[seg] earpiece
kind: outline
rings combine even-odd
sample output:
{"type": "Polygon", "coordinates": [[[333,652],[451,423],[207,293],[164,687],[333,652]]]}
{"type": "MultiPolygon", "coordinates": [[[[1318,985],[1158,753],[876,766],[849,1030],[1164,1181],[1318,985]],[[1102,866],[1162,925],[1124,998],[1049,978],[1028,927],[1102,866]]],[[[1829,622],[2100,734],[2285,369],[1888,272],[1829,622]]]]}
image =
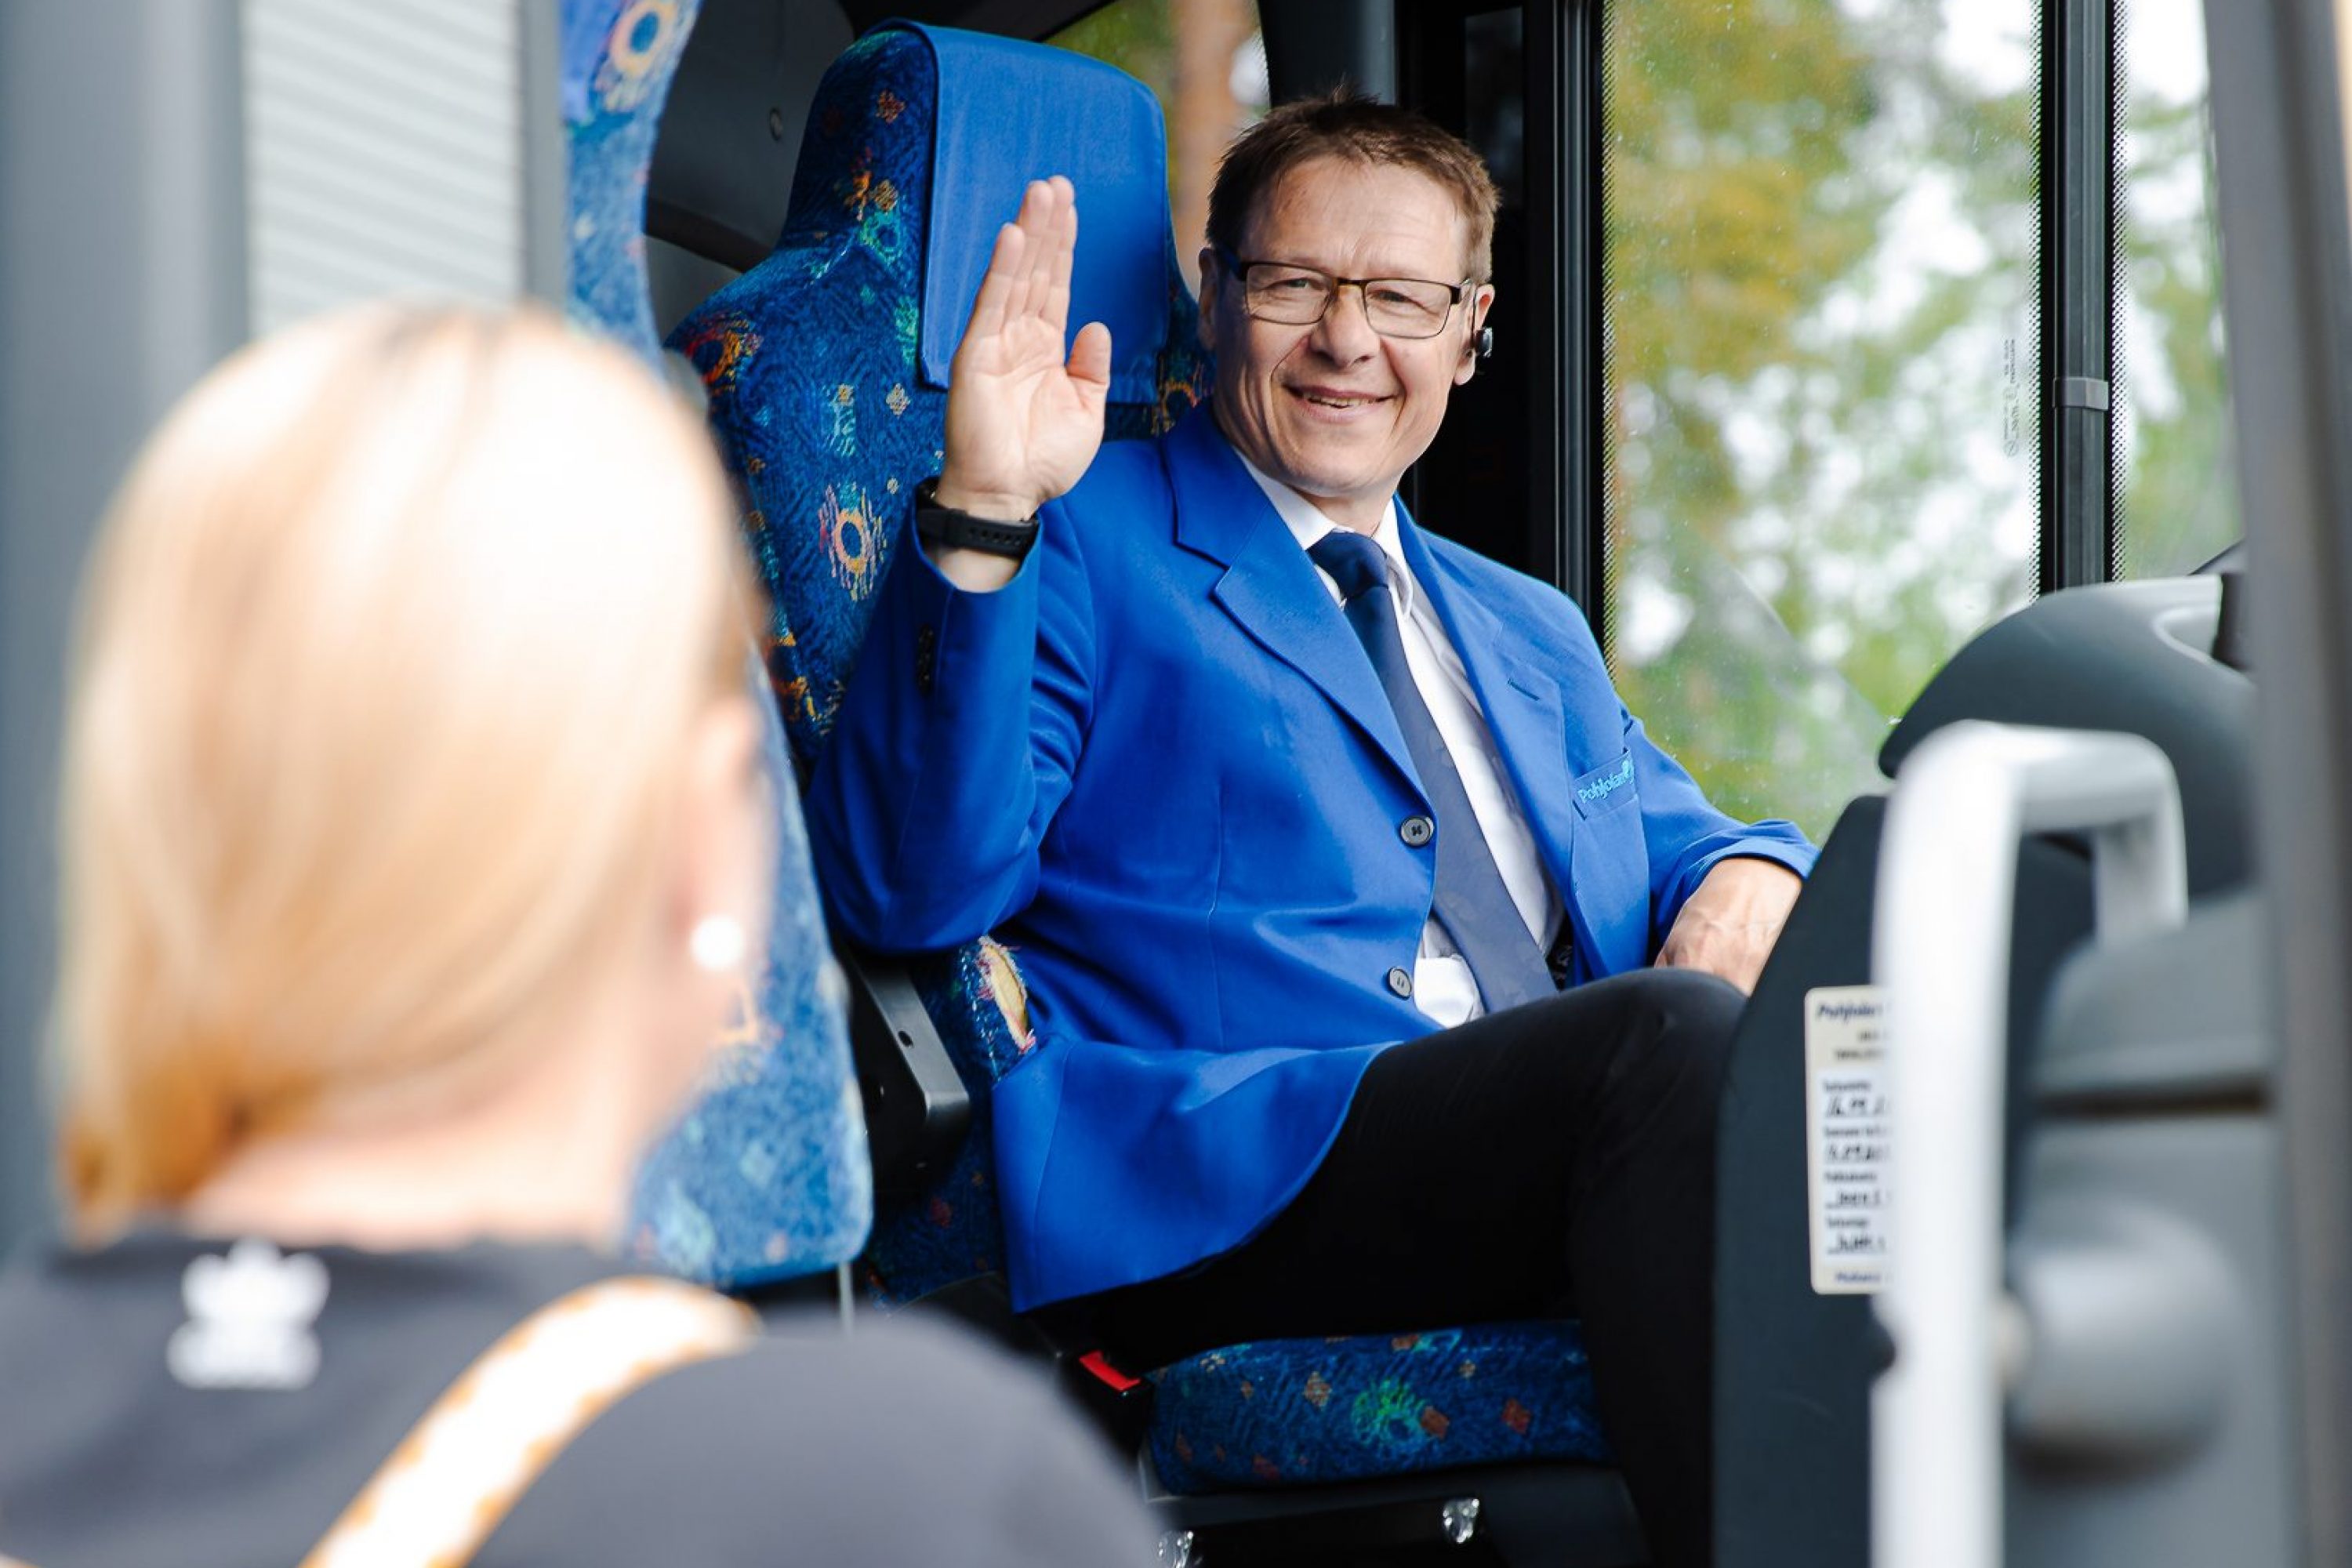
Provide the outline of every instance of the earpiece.
{"type": "Polygon", "coordinates": [[[1461,374],[1461,379],[1466,383],[1478,363],[1491,358],[1494,345],[1494,330],[1486,326],[1475,331],[1465,343],[1462,357],[1465,369],[1461,374]]]}

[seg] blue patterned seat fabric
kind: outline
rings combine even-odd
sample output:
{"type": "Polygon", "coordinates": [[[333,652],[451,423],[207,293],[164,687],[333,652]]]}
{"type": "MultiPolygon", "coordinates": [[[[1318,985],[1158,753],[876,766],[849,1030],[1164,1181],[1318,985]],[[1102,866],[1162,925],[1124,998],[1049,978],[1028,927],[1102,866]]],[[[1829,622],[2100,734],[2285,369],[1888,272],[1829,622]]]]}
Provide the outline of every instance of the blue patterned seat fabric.
{"type": "Polygon", "coordinates": [[[1486,1323],[1410,1335],[1264,1342],[1204,1352],[1150,1375],[1157,1392],[1149,1444],[1161,1482],[1179,1494],[1297,1485],[1541,1458],[1607,1461],[1612,1455],[1593,1413],[1591,1374],[1580,1330],[1573,1322],[1486,1323]]]}
{"type": "MultiPolygon", "coordinates": [[[[645,1260],[716,1284],[740,1286],[824,1269],[855,1257],[871,1226],[871,1169],[846,1037],[842,990],[824,931],[786,740],[770,703],[758,702],[769,721],[763,763],[775,799],[776,863],[771,941],[715,1060],[709,1086],[639,1172],[629,1241],[645,1260]]],[[[646,276],[643,229],[646,180],[659,114],[700,0],[563,0],[563,101],[570,138],[571,320],[613,337],[651,362],[658,358],[646,276]]],[[[747,658],[747,681],[764,699],[764,681],[747,658]]]]}
{"type": "MultiPolygon", "coordinates": [[[[1013,116],[1029,145],[994,169],[961,170],[954,184],[967,208],[935,237],[934,155],[942,140],[942,58],[958,58],[971,36],[896,23],[861,37],[829,70],[814,103],[784,229],[771,258],[698,307],[669,339],[703,374],[715,433],[745,497],[747,534],[773,601],[767,670],[803,771],[822,749],[865,636],[874,592],[904,539],[916,484],[939,471],[945,398],[939,374],[962,324],[960,306],[944,322],[926,319],[926,295],[953,296],[925,270],[948,239],[982,256],[1026,178],[1072,168],[1029,113],[1013,116]],[[992,216],[975,190],[1000,193],[992,216]]],[[[1160,1372],[1150,1444],[1163,1479],[1179,1492],[1315,1482],[1514,1458],[1593,1458],[1603,1454],[1576,1326],[1552,1323],[1486,1326],[1398,1339],[1266,1342],[1199,1355],[1160,1372]]],[[[987,1089],[1026,1049],[1025,1005],[1012,958],[991,942],[916,960],[913,978],[973,1101],[973,1125],[953,1166],[928,1191],[881,1214],[862,1263],[871,1294],[895,1304],[1002,1267],[987,1089]]],[[[1149,363],[1127,355],[1115,369],[1112,438],[1158,434],[1205,396],[1210,369],[1196,343],[1196,309],[1163,237],[1159,265],[1131,258],[1118,287],[1165,301],[1165,333],[1149,363]]],[[[1141,84],[1058,52],[990,38],[987,49],[1037,55],[1025,68],[1058,72],[1049,95],[1087,135],[1146,109],[1150,132],[1118,155],[1113,172],[1077,183],[1082,212],[1098,213],[1105,176],[1150,191],[1165,237],[1164,130],[1141,84]]],[[[1097,314],[1080,298],[1073,321],[1097,314]]]]}
{"type": "Polygon", "coordinates": [[[662,110],[702,0],[562,0],[562,103],[568,132],[567,251],[570,319],[616,338],[650,360],[659,352],[646,279],[644,227],[648,178],[662,110]]]}

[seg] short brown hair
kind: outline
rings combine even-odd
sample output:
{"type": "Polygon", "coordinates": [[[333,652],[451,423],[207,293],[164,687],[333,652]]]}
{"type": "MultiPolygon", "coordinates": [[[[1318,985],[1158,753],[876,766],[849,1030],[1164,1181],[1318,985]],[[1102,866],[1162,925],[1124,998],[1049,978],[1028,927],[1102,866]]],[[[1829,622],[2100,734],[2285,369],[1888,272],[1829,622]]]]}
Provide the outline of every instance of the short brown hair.
{"type": "Polygon", "coordinates": [[[1242,232],[1255,203],[1290,170],[1318,158],[1337,157],[1368,164],[1399,166],[1423,174],[1452,195],[1468,226],[1468,255],[1475,279],[1483,283],[1492,276],[1492,239],[1500,194],[1478,153],[1460,139],[1416,112],[1362,96],[1342,87],[1326,94],[1280,105],[1235,139],[1222,156],[1210,197],[1206,232],[1210,243],[1229,254],[1238,254],[1242,232]]]}

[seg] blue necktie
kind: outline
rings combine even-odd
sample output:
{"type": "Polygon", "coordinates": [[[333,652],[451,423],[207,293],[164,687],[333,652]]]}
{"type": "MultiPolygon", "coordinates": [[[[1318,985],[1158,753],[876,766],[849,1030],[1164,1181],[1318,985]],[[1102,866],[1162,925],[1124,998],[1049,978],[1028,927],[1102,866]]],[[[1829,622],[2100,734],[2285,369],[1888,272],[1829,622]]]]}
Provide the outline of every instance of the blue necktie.
{"type": "Polygon", "coordinates": [[[1509,895],[1444,742],[1412,677],[1402,638],[1394,593],[1390,588],[1387,560],[1376,541],[1365,535],[1335,529],[1308,549],[1309,557],[1338,584],[1343,597],[1346,617],[1367,653],[1386,691],[1436,820],[1434,913],[1469,965],[1487,1012],[1496,1011],[1556,993],[1546,959],[1509,895]]]}

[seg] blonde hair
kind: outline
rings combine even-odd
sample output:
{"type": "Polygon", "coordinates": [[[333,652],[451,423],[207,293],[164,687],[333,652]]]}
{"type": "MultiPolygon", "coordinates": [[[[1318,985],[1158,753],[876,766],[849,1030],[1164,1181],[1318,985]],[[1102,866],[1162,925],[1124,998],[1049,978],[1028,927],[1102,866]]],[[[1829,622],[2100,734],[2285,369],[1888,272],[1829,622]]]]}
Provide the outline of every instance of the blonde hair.
{"type": "Polygon", "coordinates": [[[63,1184],[86,1231],[188,1196],[247,1139],[306,1119],[334,1100],[481,1068],[484,1044],[562,1001],[582,970],[646,921],[691,725],[741,677],[745,631],[729,498],[698,421],[635,363],[544,316],[373,307],[314,321],[237,354],[186,397],[145,447],[105,522],[87,584],[61,784],[63,1184]]]}

